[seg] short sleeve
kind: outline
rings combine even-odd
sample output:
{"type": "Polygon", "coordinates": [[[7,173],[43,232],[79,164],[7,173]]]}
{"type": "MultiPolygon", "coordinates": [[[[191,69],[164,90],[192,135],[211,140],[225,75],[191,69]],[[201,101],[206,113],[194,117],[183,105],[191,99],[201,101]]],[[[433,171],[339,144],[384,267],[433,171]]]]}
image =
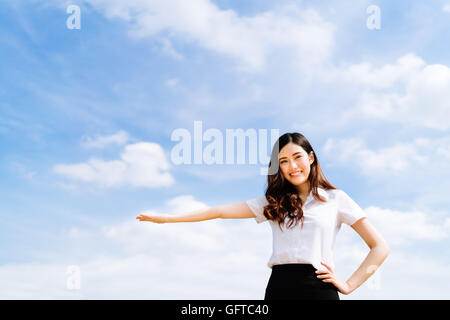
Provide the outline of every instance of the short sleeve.
{"type": "Polygon", "coordinates": [[[344,223],[348,225],[351,225],[357,221],[367,216],[363,209],[346,193],[340,189],[338,200],[338,211],[339,219],[340,223],[344,223]]]}
{"type": "Polygon", "coordinates": [[[267,220],[263,213],[264,212],[264,208],[268,203],[267,199],[263,196],[261,197],[256,198],[249,200],[246,201],[246,202],[248,206],[256,216],[255,219],[258,224],[267,220]]]}

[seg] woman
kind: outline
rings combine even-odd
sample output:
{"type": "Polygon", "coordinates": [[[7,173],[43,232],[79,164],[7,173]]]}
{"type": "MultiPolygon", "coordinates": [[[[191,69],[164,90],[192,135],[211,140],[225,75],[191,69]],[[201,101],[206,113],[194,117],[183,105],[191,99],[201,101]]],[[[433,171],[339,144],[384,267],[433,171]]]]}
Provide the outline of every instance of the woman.
{"type": "Polygon", "coordinates": [[[264,300],[297,299],[339,300],[338,292],[347,295],[357,288],[373,274],[389,254],[388,245],[368,220],[363,210],[343,191],[336,188],[325,178],[313,149],[307,139],[299,133],[286,133],[280,137],[273,147],[269,168],[268,183],[265,196],[242,202],[219,206],[178,215],[139,215],[137,219],[156,223],[191,222],[220,218],[226,219],[255,218],[257,224],[268,220],[272,228],[273,240],[273,252],[268,264],[272,271],[265,292],[264,300]],[[340,280],[333,271],[334,267],[332,249],[336,235],[343,223],[350,225],[361,237],[371,250],[359,267],[346,282],[340,280]]]}

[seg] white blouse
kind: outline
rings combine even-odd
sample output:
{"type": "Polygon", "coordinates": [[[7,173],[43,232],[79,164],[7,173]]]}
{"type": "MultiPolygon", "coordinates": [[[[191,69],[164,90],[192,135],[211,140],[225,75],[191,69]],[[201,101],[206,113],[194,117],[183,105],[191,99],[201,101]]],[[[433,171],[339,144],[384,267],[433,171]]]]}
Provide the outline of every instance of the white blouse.
{"type": "Polygon", "coordinates": [[[326,269],[320,262],[324,262],[334,268],[333,253],[332,251],[337,233],[340,229],[342,223],[351,225],[360,219],[367,216],[358,204],[354,201],[343,191],[339,189],[326,190],[318,187],[318,194],[327,200],[327,202],[322,202],[314,198],[311,191],[302,207],[304,218],[302,230],[300,220],[297,225],[288,229],[286,226],[290,218],[286,218],[281,232],[277,221],[268,220],[263,213],[264,207],[268,202],[265,196],[245,201],[249,207],[255,214],[255,219],[258,224],[265,221],[269,221],[272,229],[273,241],[273,250],[272,255],[267,265],[270,269],[274,265],[292,263],[300,263],[311,264],[317,269],[326,269]]]}

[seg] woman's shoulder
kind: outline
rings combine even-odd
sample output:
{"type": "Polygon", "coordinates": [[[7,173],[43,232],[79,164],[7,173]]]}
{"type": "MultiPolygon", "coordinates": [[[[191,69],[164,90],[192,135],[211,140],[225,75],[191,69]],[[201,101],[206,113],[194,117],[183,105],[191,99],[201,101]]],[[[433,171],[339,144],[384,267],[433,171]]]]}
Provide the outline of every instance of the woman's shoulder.
{"type": "Polygon", "coordinates": [[[268,202],[265,196],[261,196],[247,200],[246,199],[247,204],[254,205],[254,206],[263,207],[267,205],[268,203],[268,202]]]}
{"type": "Polygon", "coordinates": [[[342,189],[338,188],[334,188],[327,189],[323,188],[319,188],[319,195],[321,192],[326,194],[328,197],[329,198],[336,200],[344,196],[344,198],[347,194],[342,189]]]}
{"type": "Polygon", "coordinates": [[[338,188],[333,188],[319,187],[318,189],[319,193],[322,192],[326,193],[328,195],[334,195],[338,194],[343,191],[342,190],[338,188]]]}
{"type": "Polygon", "coordinates": [[[330,189],[326,190],[328,197],[333,200],[338,202],[340,204],[345,204],[349,202],[353,202],[353,200],[351,196],[345,191],[339,188],[335,188],[337,189],[330,189]]]}

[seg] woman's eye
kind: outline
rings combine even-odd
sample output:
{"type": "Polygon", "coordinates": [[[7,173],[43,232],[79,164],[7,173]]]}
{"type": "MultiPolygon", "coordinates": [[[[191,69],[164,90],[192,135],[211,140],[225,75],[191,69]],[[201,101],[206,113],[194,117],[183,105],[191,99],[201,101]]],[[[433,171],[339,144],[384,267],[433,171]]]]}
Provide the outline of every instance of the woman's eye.
{"type": "MultiPolygon", "coordinates": [[[[286,162],[288,161],[285,160],[283,160],[279,163],[282,164],[286,162]]],[[[294,158],[296,159],[301,157],[301,155],[300,155],[299,155],[294,158]]]]}

